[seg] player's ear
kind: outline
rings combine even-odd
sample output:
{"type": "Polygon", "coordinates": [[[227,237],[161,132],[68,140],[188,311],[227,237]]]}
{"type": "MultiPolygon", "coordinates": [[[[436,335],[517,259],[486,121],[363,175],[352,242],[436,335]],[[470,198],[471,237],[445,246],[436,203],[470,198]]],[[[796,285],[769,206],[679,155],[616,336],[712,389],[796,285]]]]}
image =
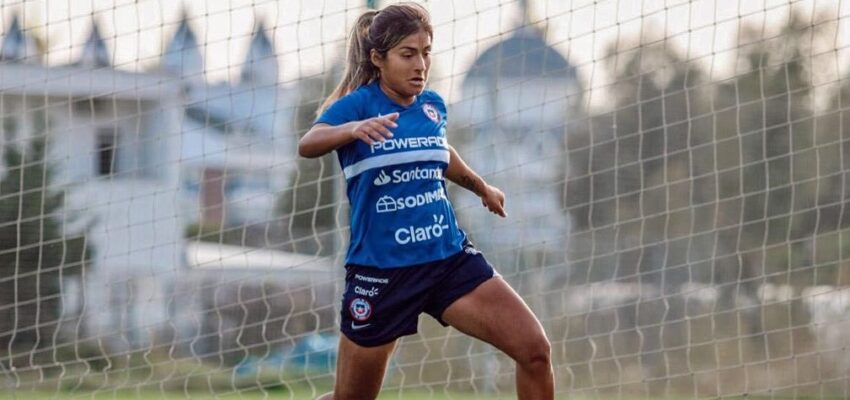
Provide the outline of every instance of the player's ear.
{"type": "Polygon", "coordinates": [[[375,67],[379,69],[382,69],[384,64],[384,57],[375,49],[371,49],[370,52],[370,60],[375,67]]]}

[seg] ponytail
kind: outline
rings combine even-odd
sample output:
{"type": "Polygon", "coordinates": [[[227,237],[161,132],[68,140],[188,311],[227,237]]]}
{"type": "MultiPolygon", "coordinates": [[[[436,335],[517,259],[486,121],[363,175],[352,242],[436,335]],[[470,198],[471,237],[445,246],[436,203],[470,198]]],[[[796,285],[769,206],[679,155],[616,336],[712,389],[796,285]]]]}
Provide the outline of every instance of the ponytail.
{"type": "Polygon", "coordinates": [[[379,77],[380,70],[371,62],[371,50],[376,50],[382,57],[386,56],[388,51],[402,41],[405,37],[420,31],[427,32],[433,39],[433,30],[428,13],[422,6],[414,3],[401,3],[385,7],[382,11],[371,10],[364,13],[357,20],[350,34],[346,59],[346,65],[342,80],[317,110],[317,115],[321,115],[335,101],[362,86],[370,83],[379,77]]]}
{"type": "Polygon", "coordinates": [[[370,10],[361,15],[357,20],[350,34],[347,53],[345,70],[341,81],[329,96],[325,100],[316,112],[319,115],[337,100],[361,86],[369,83],[378,77],[379,70],[371,61],[371,51],[374,47],[369,38],[369,29],[375,17],[380,11],[370,10]]]}

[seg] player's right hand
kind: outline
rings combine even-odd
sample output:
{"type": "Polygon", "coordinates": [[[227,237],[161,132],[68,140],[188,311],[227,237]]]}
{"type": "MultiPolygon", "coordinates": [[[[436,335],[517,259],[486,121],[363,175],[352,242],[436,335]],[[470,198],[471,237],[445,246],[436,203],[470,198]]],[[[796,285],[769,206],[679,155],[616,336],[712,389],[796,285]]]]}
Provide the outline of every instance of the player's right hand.
{"type": "Polygon", "coordinates": [[[360,121],[354,126],[351,132],[352,137],[371,145],[378,141],[383,141],[394,136],[389,129],[397,127],[396,121],[399,116],[398,112],[393,113],[378,117],[375,117],[360,121]]]}
{"type": "Polygon", "coordinates": [[[480,195],[482,201],[482,205],[495,214],[504,218],[508,217],[504,207],[505,205],[505,195],[501,190],[494,186],[487,184],[485,189],[480,195]]]}

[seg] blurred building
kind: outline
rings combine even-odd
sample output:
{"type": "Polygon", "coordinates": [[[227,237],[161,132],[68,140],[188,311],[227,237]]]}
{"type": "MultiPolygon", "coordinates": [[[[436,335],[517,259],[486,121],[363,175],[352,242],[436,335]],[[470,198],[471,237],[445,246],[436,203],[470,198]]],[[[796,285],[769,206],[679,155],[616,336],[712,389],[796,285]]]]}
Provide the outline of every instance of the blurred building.
{"type": "Polygon", "coordinates": [[[184,206],[190,222],[218,226],[257,224],[271,219],[275,200],[274,193],[280,193],[288,184],[295,160],[296,136],[291,134],[296,98],[296,91],[285,89],[278,85],[278,65],[272,43],[261,23],[256,27],[237,82],[208,83],[204,78],[204,62],[198,42],[185,14],[164,52],[161,62],[163,72],[179,78],[185,97],[185,114],[182,122],[181,165],[181,185],[186,194],[184,206]]]}
{"type": "Polygon", "coordinates": [[[558,51],[547,44],[542,31],[524,23],[503,40],[482,52],[471,66],[463,81],[461,99],[453,104],[452,116],[455,127],[466,131],[462,155],[470,165],[490,183],[506,192],[506,208],[510,218],[502,219],[494,216],[482,208],[478,199],[467,193],[458,198],[457,204],[467,226],[478,227],[470,232],[474,240],[485,246],[510,256],[521,249],[543,255],[562,254],[569,226],[568,218],[561,208],[559,182],[564,180],[564,137],[567,123],[578,100],[579,87],[575,70],[558,51]]]}
{"type": "MultiPolygon", "coordinates": [[[[165,325],[187,332],[171,332],[183,338],[195,328],[172,323],[206,304],[201,290],[180,292],[184,302],[177,306],[174,295],[179,289],[196,288],[212,276],[222,277],[222,270],[242,270],[238,261],[224,260],[215,244],[199,248],[184,238],[188,224],[209,224],[219,228],[252,224],[271,220],[276,194],[288,185],[295,168],[296,138],[290,131],[295,106],[293,91],[277,84],[278,68],[274,50],[262,24],[257,25],[238,82],[208,83],[204,78],[203,57],[185,14],[164,52],[159,69],[148,72],[129,72],[116,69],[96,22],[76,61],[68,65],[47,66],[40,42],[13,17],[0,48],[0,107],[3,145],[26,145],[33,135],[46,135],[48,151],[47,160],[56,172],[50,188],[66,192],[64,222],[68,233],[86,231],[95,255],[83,278],[73,277],[63,281],[63,311],[66,317],[83,321],[75,334],[105,338],[116,348],[149,345],[165,325]],[[219,254],[218,268],[196,261],[199,254],[219,254]]],[[[281,288],[311,279],[313,269],[291,270],[305,263],[304,257],[269,250],[273,260],[258,268],[267,273],[242,274],[232,285],[262,288],[267,280],[281,288]]],[[[212,287],[226,291],[229,283],[218,281],[212,287]]],[[[238,253],[252,254],[259,250],[240,247],[238,253]]]]}
{"type": "Polygon", "coordinates": [[[88,229],[88,242],[95,250],[96,258],[87,270],[84,282],[78,276],[63,281],[65,315],[85,316],[84,332],[88,335],[103,335],[126,330],[127,334],[117,340],[129,344],[144,340],[145,330],[125,328],[162,323],[166,318],[162,301],[168,289],[167,284],[184,263],[183,218],[175,199],[179,193],[180,129],[182,98],[177,79],[156,72],[132,73],[114,69],[102,38],[95,24],[76,62],[60,66],[46,66],[36,39],[14,18],[2,41],[0,69],[0,92],[4,146],[28,146],[30,138],[40,134],[46,137],[46,160],[54,170],[51,190],[65,193],[65,213],[61,217],[68,235],[88,229]]]}

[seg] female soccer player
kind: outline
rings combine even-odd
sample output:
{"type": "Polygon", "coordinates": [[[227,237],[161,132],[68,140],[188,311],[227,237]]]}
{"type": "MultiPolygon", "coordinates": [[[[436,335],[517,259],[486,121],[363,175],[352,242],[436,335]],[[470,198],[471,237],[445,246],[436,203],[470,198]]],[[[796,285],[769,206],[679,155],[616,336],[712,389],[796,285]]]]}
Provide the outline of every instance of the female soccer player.
{"type": "Polygon", "coordinates": [[[347,193],[351,206],[351,230],[346,262],[346,283],[341,312],[341,334],[334,391],[321,397],[326,400],[373,399],[378,395],[391,354],[399,337],[416,333],[419,313],[426,312],[443,324],[492,344],[517,362],[516,385],[519,399],[553,399],[554,387],[550,356],[550,345],[539,321],[515,291],[501,278],[457,226],[454,211],[446,195],[446,178],[477,194],[490,211],[505,218],[504,194],[472,171],[446,141],[446,106],[439,94],[425,88],[431,63],[432,26],[426,9],[408,2],[360,15],[351,34],[346,69],[342,81],[321,108],[318,120],[299,142],[299,155],[314,158],[336,150],[347,185],[347,193]]]}

